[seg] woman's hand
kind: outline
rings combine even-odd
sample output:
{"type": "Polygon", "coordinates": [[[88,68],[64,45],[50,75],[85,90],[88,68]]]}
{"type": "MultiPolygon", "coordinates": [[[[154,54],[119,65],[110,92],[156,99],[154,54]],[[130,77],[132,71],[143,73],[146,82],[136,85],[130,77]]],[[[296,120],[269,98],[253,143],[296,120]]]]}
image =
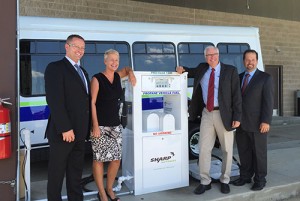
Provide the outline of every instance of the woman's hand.
{"type": "Polygon", "coordinates": [[[137,85],[136,84],[136,78],[133,72],[134,71],[130,71],[128,75],[128,78],[130,82],[132,85],[133,86],[137,85]]]}
{"type": "Polygon", "coordinates": [[[101,136],[101,132],[99,127],[93,127],[91,134],[92,137],[99,138],[101,136]]]}

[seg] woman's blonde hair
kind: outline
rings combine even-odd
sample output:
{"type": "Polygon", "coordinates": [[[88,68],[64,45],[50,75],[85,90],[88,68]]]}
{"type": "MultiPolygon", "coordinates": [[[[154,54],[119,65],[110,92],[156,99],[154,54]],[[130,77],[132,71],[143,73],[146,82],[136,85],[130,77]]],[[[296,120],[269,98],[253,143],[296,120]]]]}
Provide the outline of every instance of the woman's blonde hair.
{"type": "Polygon", "coordinates": [[[105,51],[104,56],[104,60],[106,60],[108,56],[108,55],[112,54],[116,54],[119,58],[119,52],[113,49],[108,49],[110,50],[105,51]]]}

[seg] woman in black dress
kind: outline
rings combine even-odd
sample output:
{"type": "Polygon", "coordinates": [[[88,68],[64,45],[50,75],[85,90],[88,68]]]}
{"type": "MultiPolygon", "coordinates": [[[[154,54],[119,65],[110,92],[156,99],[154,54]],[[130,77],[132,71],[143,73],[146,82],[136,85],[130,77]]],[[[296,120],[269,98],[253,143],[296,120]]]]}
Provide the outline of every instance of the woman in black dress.
{"type": "Polygon", "coordinates": [[[105,52],[104,57],[104,63],[106,67],[104,71],[93,76],[91,81],[92,113],[92,123],[93,125],[91,134],[91,138],[93,153],[93,173],[95,181],[99,191],[98,196],[99,200],[106,201],[110,198],[110,200],[119,201],[120,199],[116,197],[113,191],[113,184],[120,165],[122,150],[122,136],[121,134],[122,128],[120,124],[119,111],[119,107],[118,102],[122,94],[121,78],[128,76],[130,82],[135,85],[136,80],[132,70],[130,67],[126,67],[117,72],[119,65],[119,53],[115,50],[110,49],[105,52]],[[106,189],[103,180],[104,171],[104,162],[109,162],[107,173],[106,189]]]}

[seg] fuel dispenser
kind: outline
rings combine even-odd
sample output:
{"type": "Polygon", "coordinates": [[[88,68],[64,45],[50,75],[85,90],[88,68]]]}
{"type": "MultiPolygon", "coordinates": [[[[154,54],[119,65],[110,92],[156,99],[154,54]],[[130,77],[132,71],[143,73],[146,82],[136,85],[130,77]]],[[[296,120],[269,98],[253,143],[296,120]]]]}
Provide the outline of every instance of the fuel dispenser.
{"type": "Polygon", "coordinates": [[[134,71],[138,83],[133,88],[129,83],[126,87],[125,98],[128,105],[127,126],[123,133],[122,175],[132,177],[132,179],[125,181],[126,186],[136,195],[188,186],[189,185],[188,138],[188,122],[187,99],[187,73],[181,74],[173,72],[140,72],[134,71]]]}

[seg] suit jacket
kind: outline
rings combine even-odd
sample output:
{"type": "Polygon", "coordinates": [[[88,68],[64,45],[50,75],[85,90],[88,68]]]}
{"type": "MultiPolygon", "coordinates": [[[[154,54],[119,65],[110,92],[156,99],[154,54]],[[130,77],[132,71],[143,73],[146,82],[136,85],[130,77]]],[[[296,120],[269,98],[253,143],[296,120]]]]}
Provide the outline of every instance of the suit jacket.
{"type": "MultiPolygon", "coordinates": [[[[50,114],[46,131],[46,135],[49,141],[53,140],[54,141],[62,140],[62,133],[73,129],[75,136],[75,140],[82,140],[86,139],[89,133],[91,116],[90,113],[90,93],[87,93],[85,86],[76,70],[66,58],[63,58],[62,60],[50,63],[45,70],[45,80],[46,100],[50,110],[50,114]]],[[[84,74],[88,84],[88,91],[90,91],[90,86],[87,72],[82,68],[81,68],[84,74]]]]}
{"type": "MultiPolygon", "coordinates": [[[[270,124],[272,119],[274,99],[274,90],[272,77],[268,74],[257,69],[249,83],[246,88],[242,96],[242,115],[241,128],[246,131],[251,132],[259,132],[259,127],[262,122],[270,124]]],[[[242,82],[245,72],[240,74],[240,81],[242,82]]]]}
{"type": "MultiPolygon", "coordinates": [[[[242,100],[241,96],[240,83],[236,67],[220,63],[221,66],[219,82],[218,99],[220,113],[222,121],[226,130],[229,131],[233,130],[232,125],[232,121],[241,121],[242,107],[242,100]]],[[[189,115],[190,120],[195,120],[199,115],[200,117],[205,106],[203,99],[201,86],[200,82],[203,76],[210,66],[206,63],[201,63],[195,68],[190,68],[184,67],[185,71],[188,72],[188,77],[194,78],[194,85],[192,99],[189,108],[189,115]]]]}

